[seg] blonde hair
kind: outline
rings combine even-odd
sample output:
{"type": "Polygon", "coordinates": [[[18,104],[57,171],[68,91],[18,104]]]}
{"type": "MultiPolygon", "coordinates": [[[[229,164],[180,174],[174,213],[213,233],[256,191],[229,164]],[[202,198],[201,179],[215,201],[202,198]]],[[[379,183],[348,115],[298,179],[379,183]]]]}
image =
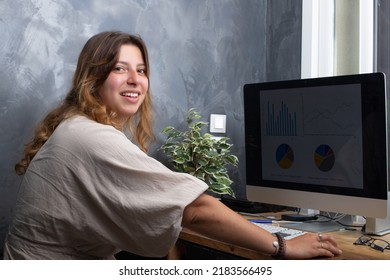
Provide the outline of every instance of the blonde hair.
{"type": "MultiPolygon", "coordinates": [[[[149,80],[150,73],[148,52],[144,41],[138,36],[128,34],[122,32],[114,31],[112,32],[102,32],[90,38],[84,46],[79,56],[76,70],[73,77],[72,87],[62,102],[54,109],[40,122],[36,128],[33,140],[25,145],[23,158],[15,165],[15,170],[18,175],[24,174],[33,158],[51,135],[59,124],[65,119],[77,114],[83,115],[99,123],[111,125],[120,130],[121,128],[115,122],[115,112],[109,110],[101,100],[98,93],[101,87],[117,61],[121,46],[126,44],[138,46],[142,54],[146,68],[146,75],[149,80]]],[[[152,101],[150,94],[150,84],[144,100],[137,113],[130,118],[127,123],[127,127],[143,151],[147,152],[150,143],[154,140],[153,127],[152,101]]]]}

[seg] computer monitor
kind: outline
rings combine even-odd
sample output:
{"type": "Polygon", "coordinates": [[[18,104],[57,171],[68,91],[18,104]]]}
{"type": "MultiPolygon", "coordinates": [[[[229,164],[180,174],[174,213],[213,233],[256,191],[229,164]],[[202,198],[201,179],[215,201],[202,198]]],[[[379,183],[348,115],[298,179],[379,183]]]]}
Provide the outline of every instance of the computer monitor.
{"type": "Polygon", "coordinates": [[[384,219],[388,216],[388,154],[387,131],[387,104],[385,75],[381,73],[362,74],[248,84],[244,88],[245,143],[246,153],[246,191],[248,200],[287,206],[384,219]]]}

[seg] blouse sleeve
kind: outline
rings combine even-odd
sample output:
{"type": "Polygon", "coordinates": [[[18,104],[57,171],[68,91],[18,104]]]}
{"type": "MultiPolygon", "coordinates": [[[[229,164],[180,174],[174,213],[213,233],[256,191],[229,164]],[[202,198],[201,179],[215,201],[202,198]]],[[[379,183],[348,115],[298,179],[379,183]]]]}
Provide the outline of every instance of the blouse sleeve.
{"type": "MultiPolygon", "coordinates": [[[[103,243],[107,242],[120,249],[146,256],[164,256],[176,241],[181,230],[183,209],[207,189],[207,184],[188,174],[173,172],[158,161],[148,156],[135,145],[121,132],[110,126],[99,124],[87,119],[81,118],[65,122],[59,130],[53,135],[45,149],[49,151],[55,150],[57,161],[51,161],[51,168],[54,174],[63,174],[55,179],[67,183],[57,189],[69,200],[70,208],[68,216],[81,230],[77,233],[89,238],[94,238],[103,243]],[[49,148],[56,144],[56,149],[49,148]]],[[[45,158],[45,150],[40,154],[45,158]]]]}

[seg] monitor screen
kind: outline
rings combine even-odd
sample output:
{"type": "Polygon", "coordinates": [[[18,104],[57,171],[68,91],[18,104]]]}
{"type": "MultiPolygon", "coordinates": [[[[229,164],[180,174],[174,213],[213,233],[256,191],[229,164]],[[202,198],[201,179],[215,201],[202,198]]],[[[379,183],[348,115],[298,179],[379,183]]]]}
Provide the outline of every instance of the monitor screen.
{"type": "Polygon", "coordinates": [[[373,217],[386,217],[388,185],[387,170],[387,125],[385,77],[383,73],[364,74],[248,84],[244,88],[247,199],[254,201],[325,211],[373,217]]]}

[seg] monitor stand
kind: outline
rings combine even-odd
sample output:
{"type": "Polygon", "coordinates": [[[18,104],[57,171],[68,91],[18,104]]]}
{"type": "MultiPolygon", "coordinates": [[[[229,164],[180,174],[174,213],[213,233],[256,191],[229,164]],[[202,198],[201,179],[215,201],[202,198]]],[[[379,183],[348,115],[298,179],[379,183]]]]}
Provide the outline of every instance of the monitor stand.
{"type": "Polygon", "coordinates": [[[387,217],[382,219],[380,218],[375,218],[367,217],[366,220],[366,224],[364,230],[365,233],[368,234],[377,235],[381,236],[390,233],[390,192],[388,192],[387,209],[387,217]]]}
{"type": "Polygon", "coordinates": [[[310,232],[320,233],[336,231],[344,230],[347,227],[333,221],[312,221],[314,222],[293,223],[285,223],[281,226],[288,228],[293,229],[310,232]]]}
{"type": "MultiPolygon", "coordinates": [[[[340,214],[330,212],[326,212],[322,216],[330,218],[320,219],[315,219],[310,221],[306,221],[299,223],[283,223],[283,227],[300,230],[303,231],[319,233],[337,231],[344,230],[350,226],[347,225],[353,225],[354,216],[348,215],[344,215],[336,220],[331,220],[335,218],[340,214]]],[[[318,213],[322,213],[319,210],[318,213]]]]}

